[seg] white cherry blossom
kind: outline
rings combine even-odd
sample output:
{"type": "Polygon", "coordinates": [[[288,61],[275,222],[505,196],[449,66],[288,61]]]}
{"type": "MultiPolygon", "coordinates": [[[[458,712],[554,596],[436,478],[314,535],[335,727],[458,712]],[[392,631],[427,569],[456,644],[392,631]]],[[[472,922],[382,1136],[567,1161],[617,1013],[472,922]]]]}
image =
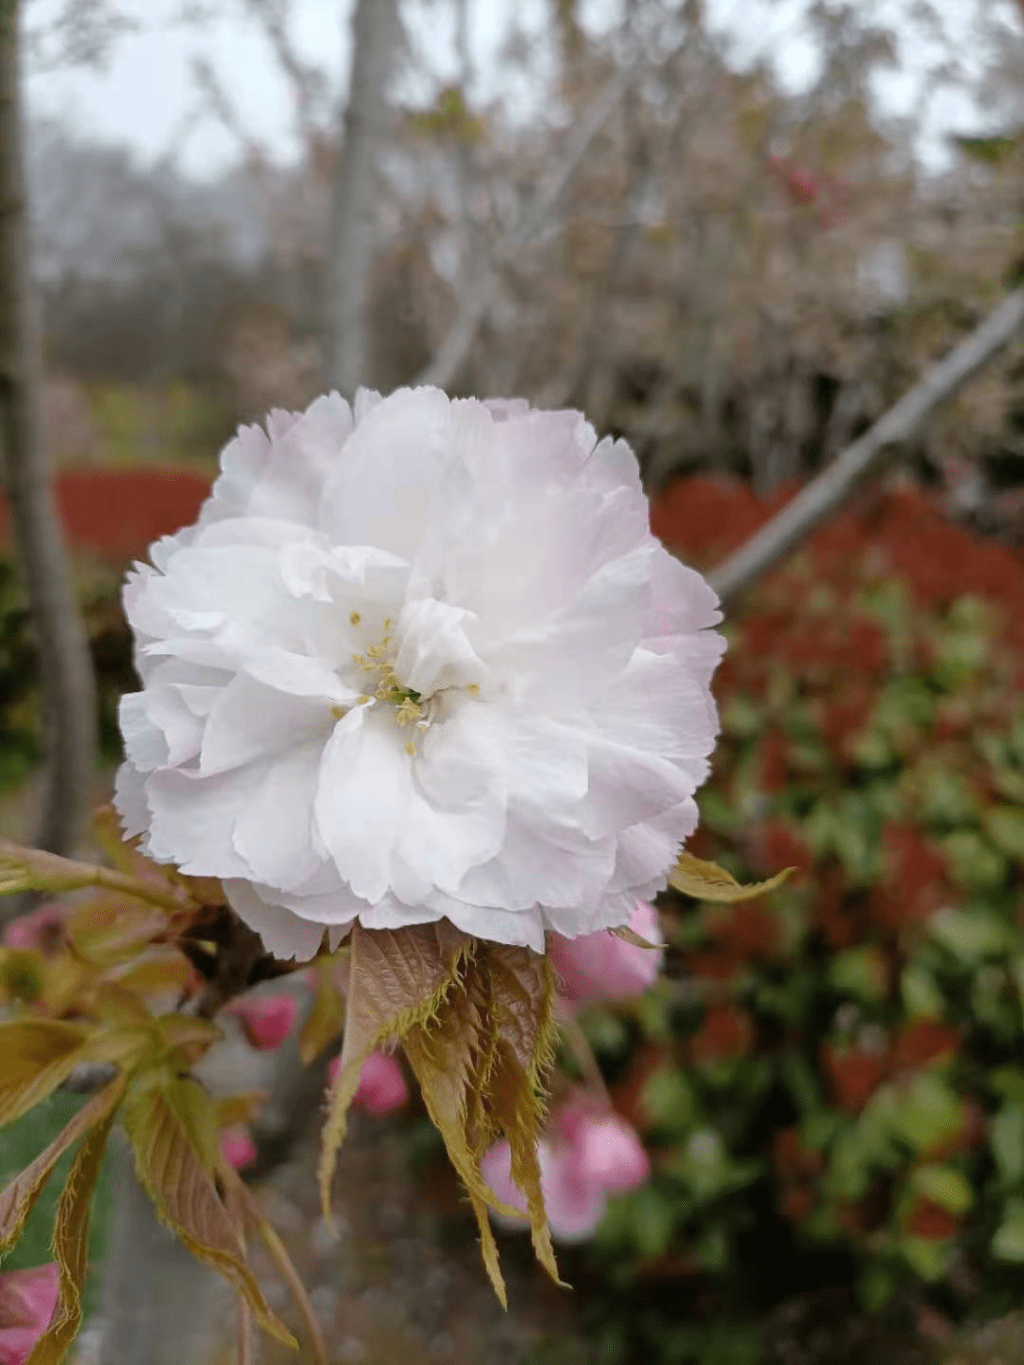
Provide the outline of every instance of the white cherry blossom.
{"type": "Polygon", "coordinates": [[[280,957],[313,957],[326,930],[336,944],[357,917],[368,928],[392,928],[445,918],[475,937],[542,950],[547,929],[569,938],[628,923],[638,900],[653,897],[698,817],[693,794],[705,779],[718,725],[709,682],[723,648],[713,590],[652,538],[634,457],[623,441],[601,440],[578,413],[533,411],[524,403],[452,400],[436,389],[358,394],[353,412],[336,393],[318,400],[302,415],[273,411],[264,429],[244,427],[223,452],[220,476],[195,525],[152,546],[152,565],[135,565],[124,592],[143,689],[123,699],[121,721],[127,755],[116,798],[127,829],[155,860],[177,863],[185,873],[222,879],[232,906],[280,957]]]}

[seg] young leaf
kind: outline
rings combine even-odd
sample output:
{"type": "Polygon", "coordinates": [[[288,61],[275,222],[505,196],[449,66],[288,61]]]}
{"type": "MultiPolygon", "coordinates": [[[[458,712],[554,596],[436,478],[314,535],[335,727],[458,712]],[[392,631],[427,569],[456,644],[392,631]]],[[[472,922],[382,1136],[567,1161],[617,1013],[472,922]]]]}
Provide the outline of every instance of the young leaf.
{"type": "Polygon", "coordinates": [[[217,1127],[224,1128],[253,1123],[261,1106],[268,1097],[268,1091],[253,1091],[220,1098],[214,1101],[214,1111],[217,1127]]]}
{"type": "Polygon", "coordinates": [[[166,909],[141,903],[126,896],[107,895],[92,899],[84,903],[69,920],[66,931],[74,953],[88,961],[104,968],[131,961],[168,931],[168,913],[166,909]]]}
{"type": "Polygon", "coordinates": [[[177,1093],[172,1100],[159,1083],[137,1085],[124,1104],[123,1121],[134,1150],[138,1177],[155,1205],[159,1217],[196,1257],[220,1272],[250,1304],[261,1327],[284,1344],[295,1347],[295,1340],[269,1307],[245,1260],[239,1234],[216,1189],[208,1167],[209,1152],[200,1151],[178,1113],[185,1101],[177,1093]]]}
{"type": "Polygon", "coordinates": [[[781,886],[797,870],[793,867],[785,869],[768,880],[748,885],[742,885],[728,872],[714,863],[701,860],[683,852],[679,856],[675,866],[668,876],[669,885],[676,890],[699,900],[733,903],[757,898],[781,886]]]}
{"type": "Polygon", "coordinates": [[[53,1320],[30,1354],[26,1365],[60,1365],[81,1326],[83,1292],[88,1267],[87,1253],[90,1206],[114,1116],[112,1107],[110,1112],[95,1126],[78,1151],[58,1206],[53,1245],[55,1257],[60,1267],[60,1294],[53,1320]]]}
{"type": "Polygon", "coordinates": [[[629,926],[618,926],[608,931],[618,938],[636,947],[648,950],[658,951],[659,945],[654,944],[645,939],[629,926]]]}
{"type": "Polygon", "coordinates": [[[0,895],[33,891],[51,894],[91,887],[102,887],[174,911],[188,909],[188,901],[165,882],[148,881],[100,866],[74,861],[40,850],[24,848],[6,839],[0,839],[0,895]]]}
{"type": "Polygon", "coordinates": [[[56,1139],[0,1192],[0,1251],[6,1251],[19,1239],[27,1219],[42,1192],[45,1183],[64,1154],[98,1124],[110,1117],[119,1103],[125,1088],[124,1078],[118,1075],[80,1109],[56,1139]]]}
{"type": "Polygon", "coordinates": [[[319,1177],[324,1217],[330,1219],[330,1189],[336,1162],[336,1152],[344,1138],[347,1112],[357,1089],[363,1063],[374,1049],[386,1041],[402,1038],[417,1023],[436,1017],[441,1004],[456,982],[473,941],[445,921],[413,926],[397,930],[364,930],[356,923],[351,933],[346,1021],[340,1064],[329,1094],[327,1122],[324,1126],[319,1177]]]}
{"type": "Polygon", "coordinates": [[[219,1026],[205,1019],[172,1012],[160,1016],[155,1022],[160,1037],[167,1049],[171,1061],[188,1069],[197,1063],[213,1044],[223,1039],[223,1033],[219,1026]]]}
{"type": "Polygon", "coordinates": [[[307,1066],[340,1034],[344,1021],[344,1001],[334,979],[336,964],[331,958],[320,960],[315,964],[316,984],[312,1006],[299,1034],[299,1052],[302,1063],[307,1066]]]}
{"type": "Polygon", "coordinates": [[[88,1034],[80,1026],[55,1020],[33,1019],[16,1021],[0,1025],[0,1127],[10,1124],[37,1105],[61,1085],[81,1059],[88,1034]]]}

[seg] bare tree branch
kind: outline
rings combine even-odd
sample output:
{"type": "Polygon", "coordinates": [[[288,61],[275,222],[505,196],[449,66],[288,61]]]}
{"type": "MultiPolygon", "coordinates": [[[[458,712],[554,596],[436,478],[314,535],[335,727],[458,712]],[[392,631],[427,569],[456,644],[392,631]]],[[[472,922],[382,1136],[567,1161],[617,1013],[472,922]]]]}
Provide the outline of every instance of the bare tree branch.
{"type": "MultiPolygon", "coordinates": [[[[541,183],[533,199],[499,244],[495,264],[499,267],[508,262],[543,229],[558,201],[574,177],[588,149],[621,99],[629,83],[629,73],[621,70],[611,78],[584,112],[565,141],[564,153],[541,183]]],[[[475,285],[466,291],[458,315],[433,359],[414,382],[448,387],[468,357],[478,330],[487,312],[497,286],[497,273],[492,270],[484,273],[475,285]]]]}
{"type": "Polygon", "coordinates": [[[366,378],[368,277],[372,260],[375,232],[374,209],[374,180],[388,111],[387,92],[397,55],[401,32],[397,0],[358,0],[352,24],[352,56],[348,103],[344,119],[344,139],[339,155],[333,190],[329,256],[330,284],[327,347],[327,382],[349,397],[366,378]]]}
{"type": "Polygon", "coordinates": [[[768,569],[798,545],[827,518],[839,509],[863,480],[882,467],[915,432],[935,408],[948,399],[1011,342],[1024,325],[1024,290],[1017,290],[1008,295],[976,329],[935,366],[878,421],[709,576],[723,603],[731,603],[768,569]]]}
{"type": "Polygon", "coordinates": [[[27,197],[24,168],[19,50],[20,6],[18,0],[0,0],[0,453],[11,512],[16,550],[37,638],[42,694],[47,726],[48,771],[38,842],[43,849],[63,854],[72,851],[90,797],[96,745],[95,685],[84,627],[76,603],[69,561],[63,544],[39,434],[37,400],[40,348],[33,293],[27,197]]]}

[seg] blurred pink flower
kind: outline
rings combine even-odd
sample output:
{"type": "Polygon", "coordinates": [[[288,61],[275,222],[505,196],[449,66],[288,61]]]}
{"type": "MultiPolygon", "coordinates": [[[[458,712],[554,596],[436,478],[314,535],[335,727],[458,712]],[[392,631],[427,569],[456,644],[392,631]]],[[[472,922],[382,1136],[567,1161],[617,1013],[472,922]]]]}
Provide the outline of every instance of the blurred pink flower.
{"type": "Polygon", "coordinates": [[[242,1125],[225,1128],[221,1133],[219,1139],[220,1152],[225,1161],[237,1170],[243,1169],[254,1161],[257,1154],[255,1145],[246,1127],[242,1125]]]}
{"type": "Polygon", "coordinates": [[[655,910],[648,902],[639,901],[633,913],[629,927],[646,940],[659,946],[655,949],[640,948],[623,940],[610,931],[603,931],[569,940],[553,933],[549,940],[549,957],[562,982],[561,997],[570,1008],[595,1001],[620,999],[643,994],[657,978],[663,959],[663,939],[655,910]]]}
{"type": "Polygon", "coordinates": [[[55,1262],[38,1267],[0,1274],[0,1365],[24,1365],[36,1342],[49,1325],[57,1303],[59,1288],[59,1267],[55,1262]]]}
{"type": "MultiPolygon", "coordinates": [[[[580,1242],[592,1238],[603,1219],[609,1195],[627,1191],[644,1183],[650,1172],[649,1159],[635,1131],[623,1118],[606,1110],[595,1110],[583,1101],[573,1102],[563,1108],[552,1124],[550,1139],[542,1140],[538,1147],[542,1190],[552,1235],[561,1242],[580,1242]]],[[[504,1140],[494,1145],[481,1159],[481,1173],[498,1200],[525,1212],[525,1198],[511,1178],[509,1143],[504,1140]]],[[[512,1229],[526,1227],[526,1221],[495,1213],[495,1221],[512,1229]]]]}
{"type": "Polygon", "coordinates": [[[571,1135],[568,1146],[576,1174],[582,1182],[596,1184],[606,1194],[622,1193],[642,1185],[650,1175],[650,1159],[636,1131],[624,1118],[614,1112],[589,1110],[581,1106],[571,1118],[571,1135]]]}
{"type": "Polygon", "coordinates": [[[227,1009],[238,1020],[250,1045],[258,1050],[274,1050],[281,1045],[294,1026],[298,1005],[297,999],[293,995],[284,993],[243,1001],[235,1001],[227,1009]]]}
{"type": "MultiPolygon", "coordinates": [[[[372,1115],[380,1116],[400,1108],[408,1101],[409,1093],[404,1074],[394,1058],[378,1051],[371,1054],[363,1065],[358,1088],[352,1102],[372,1115]]],[[[330,1065],[329,1076],[332,1083],[341,1060],[336,1058],[330,1065]]]]}
{"type": "Polygon", "coordinates": [[[58,945],[65,919],[65,912],[62,907],[54,903],[44,903],[25,915],[19,917],[8,924],[3,931],[3,942],[5,946],[17,949],[36,949],[43,952],[52,952],[58,945]]]}

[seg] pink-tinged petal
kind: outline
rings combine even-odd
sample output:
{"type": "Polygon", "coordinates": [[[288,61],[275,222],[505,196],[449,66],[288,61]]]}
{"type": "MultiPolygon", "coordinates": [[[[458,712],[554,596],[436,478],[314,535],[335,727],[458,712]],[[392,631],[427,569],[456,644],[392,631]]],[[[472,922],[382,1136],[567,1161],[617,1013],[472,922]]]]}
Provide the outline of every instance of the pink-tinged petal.
{"type": "Polygon", "coordinates": [[[274,1050],[282,1044],[293,1028],[296,1019],[298,1004],[295,995],[282,994],[232,1002],[227,1009],[239,1022],[250,1045],[260,1051],[274,1050]]]}
{"type": "MultiPolygon", "coordinates": [[[[626,999],[641,994],[651,986],[657,978],[663,961],[663,951],[658,947],[651,949],[637,947],[607,930],[569,940],[553,933],[549,942],[549,957],[562,981],[561,994],[567,1003],[573,1006],[604,1000],[626,999]]],[[[663,940],[654,908],[645,902],[638,902],[630,921],[630,927],[648,942],[661,946],[663,940]]]]}
{"type": "Polygon", "coordinates": [[[224,1130],[219,1134],[219,1152],[227,1163],[237,1170],[241,1170],[252,1164],[257,1155],[257,1150],[248,1129],[241,1124],[224,1130]]]}
{"type": "Polygon", "coordinates": [[[568,1158],[577,1178],[584,1185],[595,1186],[606,1194],[621,1193],[638,1187],[648,1179],[650,1172],[650,1159],[635,1129],[624,1119],[614,1112],[584,1114],[574,1126],[571,1141],[567,1146],[568,1158]]]}
{"type": "Polygon", "coordinates": [[[37,1341],[49,1325],[56,1307],[59,1291],[59,1267],[55,1262],[40,1267],[0,1274],[0,1365],[24,1365],[37,1341]]]}
{"type": "Polygon", "coordinates": [[[556,1148],[551,1153],[547,1162],[542,1165],[542,1188],[549,1224],[553,1237],[564,1243],[577,1243],[589,1240],[594,1236],[604,1217],[606,1210],[606,1194],[601,1185],[580,1171],[573,1152],[568,1148],[556,1148]]]}
{"type": "Polygon", "coordinates": [[[352,1102],[372,1115],[379,1116],[403,1107],[409,1099],[408,1086],[401,1067],[393,1057],[380,1052],[374,1052],[368,1057],[361,1070],[359,1085],[352,1102]]]}

